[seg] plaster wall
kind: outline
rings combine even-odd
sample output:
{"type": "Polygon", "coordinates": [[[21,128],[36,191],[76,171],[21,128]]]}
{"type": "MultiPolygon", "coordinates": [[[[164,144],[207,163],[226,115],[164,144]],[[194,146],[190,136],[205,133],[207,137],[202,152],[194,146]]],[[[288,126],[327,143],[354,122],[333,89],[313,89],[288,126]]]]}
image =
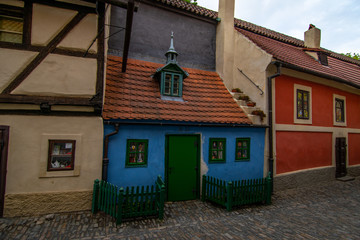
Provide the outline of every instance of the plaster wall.
{"type": "MultiPolygon", "coordinates": [[[[179,54],[178,59],[178,64],[182,67],[196,68],[206,70],[215,70],[215,52],[216,30],[216,22],[211,23],[153,6],[141,3],[138,9],[134,14],[129,53],[129,58],[161,63],[165,63],[166,59],[164,55],[169,48],[171,32],[174,32],[174,47],[179,54]]],[[[122,56],[123,52],[125,31],[113,26],[110,30],[109,46],[110,54],[122,56]]],[[[111,24],[120,27],[126,27],[126,9],[113,7],[111,14],[111,24]]]]}
{"type": "Polygon", "coordinates": [[[6,194],[20,194],[75,191],[91,190],[94,179],[101,177],[101,167],[103,136],[103,130],[102,119],[98,117],[62,117],[30,116],[2,115],[0,118],[0,124],[10,126],[8,157],[7,167],[6,194]],[[71,171],[58,171],[46,172],[48,153],[48,139],[72,139],[76,140],[75,165],[75,169],[71,171]]]}
{"type": "Polygon", "coordinates": [[[0,91],[2,92],[13,79],[25,68],[36,55],[36,53],[32,52],[16,50],[10,49],[0,48],[0,67],[1,65],[0,72],[0,91]]]}
{"type": "Polygon", "coordinates": [[[232,84],[227,87],[230,88],[239,88],[246,94],[250,97],[250,99],[256,102],[256,106],[259,107],[265,111],[267,111],[267,73],[268,67],[272,60],[272,56],[268,54],[257,46],[247,38],[237,31],[236,30],[234,37],[235,37],[234,56],[234,64],[232,68],[233,79],[232,84]],[[262,93],[254,84],[258,85],[258,87],[264,92],[262,93]],[[255,84],[251,83],[250,78],[255,84]],[[238,70],[240,69],[243,73],[238,70]]]}
{"type": "MultiPolygon", "coordinates": [[[[264,176],[263,170],[264,168],[264,139],[265,129],[261,128],[233,128],[211,127],[191,127],[169,126],[126,125],[120,125],[119,133],[110,137],[109,152],[109,171],[108,180],[112,183],[121,186],[146,185],[153,183],[158,175],[165,176],[165,139],[167,134],[199,134],[201,139],[200,151],[201,149],[200,160],[201,166],[200,175],[206,174],[226,180],[234,180],[254,178],[259,178],[264,176]],[[148,162],[147,167],[129,168],[125,168],[126,146],[127,139],[148,139],[148,162]],[[226,163],[209,163],[209,138],[226,138],[226,163]],[[241,137],[251,137],[250,156],[250,161],[235,162],[235,148],[236,138],[241,137]]],[[[114,127],[109,125],[104,125],[105,135],[115,130],[114,127]]]]}
{"type": "MultiPolygon", "coordinates": [[[[77,11],[67,9],[63,9],[39,4],[33,4],[33,12],[31,40],[32,44],[35,45],[45,46],[61,31],[66,24],[70,22],[73,17],[77,14],[77,11]]],[[[87,50],[97,35],[97,15],[93,14],[89,14],[72,30],[71,30],[58,46],[61,48],[68,48],[80,50],[87,50]]],[[[94,54],[97,50],[97,44],[96,40],[91,47],[89,52],[94,54]]]]}
{"type": "Polygon", "coordinates": [[[94,95],[95,93],[97,66],[97,60],[95,59],[83,58],[68,56],[53,54],[49,54],[39,66],[11,93],[16,94],[36,95],[57,96],[78,96],[89,97],[94,95]]]}

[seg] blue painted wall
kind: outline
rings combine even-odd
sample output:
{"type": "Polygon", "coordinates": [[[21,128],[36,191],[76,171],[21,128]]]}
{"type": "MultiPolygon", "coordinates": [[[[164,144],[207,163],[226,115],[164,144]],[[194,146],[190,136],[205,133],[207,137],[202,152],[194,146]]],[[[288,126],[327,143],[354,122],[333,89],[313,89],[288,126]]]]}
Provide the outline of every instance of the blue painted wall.
{"type": "MultiPolygon", "coordinates": [[[[227,180],[236,180],[263,177],[265,128],[236,128],[214,127],[192,127],[148,125],[120,125],[118,134],[110,137],[108,157],[109,155],[108,181],[121,187],[140,185],[152,185],[155,181],[157,176],[160,175],[164,178],[165,174],[165,143],[166,135],[177,134],[200,134],[201,138],[201,155],[200,164],[202,168],[201,173],[203,173],[205,163],[208,169],[207,175],[227,180]],[[125,168],[126,148],[127,139],[148,139],[148,162],[147,167],[125,168]],[[209,138],[226,138],[226,163],[209,163],[209,138]],[[235,146],[236,138],[241,138],[246,137],[251,138],[250,153],[250,161],[240,162],[235,162],[235,146]]],[[[105,135],[114,131],[114,126],[105,124],[104,129],[105,135]]]]}

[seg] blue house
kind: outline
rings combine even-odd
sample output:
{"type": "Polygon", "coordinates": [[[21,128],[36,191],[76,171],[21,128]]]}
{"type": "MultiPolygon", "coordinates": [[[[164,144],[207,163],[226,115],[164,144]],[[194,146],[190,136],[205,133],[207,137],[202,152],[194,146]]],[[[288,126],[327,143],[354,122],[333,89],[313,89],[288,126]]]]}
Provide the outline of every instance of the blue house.
{"type": "MultiPolygon", "coordinates": [[[[149,185],[153,183],[158,175],[162,176],[166,183],[168,201],[178,201],[195,199],[200,197],[201,176],[205,174],[226,180],[234,180],[254,178],[261,178],[264,174],[264,157],[265,127],[253,124],[244,111],[237,104],[217,73],[213,71],[189,67],[183,68],[178,60],[178,56],[171,35],[170,46],[162,63],[140,60],[133,58],[127,59],[127,72],[121,72],[122,58],[110,53],[107,60],[107,70],[105,100],[103,111],[105,141],[103,179],[119,186],[149,185]]],[[[163,41],[170,42],[168,38],[163,41]]]]}

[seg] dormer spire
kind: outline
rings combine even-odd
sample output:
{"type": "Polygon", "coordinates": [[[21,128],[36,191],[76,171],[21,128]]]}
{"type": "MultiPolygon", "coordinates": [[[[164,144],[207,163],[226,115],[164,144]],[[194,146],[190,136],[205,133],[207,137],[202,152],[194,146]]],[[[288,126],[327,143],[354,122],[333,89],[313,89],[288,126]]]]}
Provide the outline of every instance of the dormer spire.
{"type": "Polygon", "coordinates": [[[166,53],[165,55],[167,58],[167,62],[165,63],[171,63],[169,62],[176,63],[177,63],[177,57],[178,53],[176,51],[174,47],[174,43],[173,41],[174,35],[172,31],[171,33],[171,40],[169,49],[166,53]]]}

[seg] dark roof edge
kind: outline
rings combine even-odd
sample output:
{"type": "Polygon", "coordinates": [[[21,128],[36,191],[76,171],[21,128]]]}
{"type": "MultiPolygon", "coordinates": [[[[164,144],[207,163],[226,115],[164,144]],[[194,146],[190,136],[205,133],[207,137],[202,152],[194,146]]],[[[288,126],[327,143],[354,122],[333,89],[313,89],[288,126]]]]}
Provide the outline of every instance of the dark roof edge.
{"type": "Polygon", "coordinates": [[[280,64],[283,66],[281,67],[283,67],[298,71],[314,75],[315,76],[316,76],[329,79],[340,83],[348,85],[357,89],[360,89],[360,84],[356,84],[343,79],[338,77],[336,77],[326,74],[311,70],[300,67],[292,64],[280,61],[276,61],[271,63],[280,64]]]}
{"type": "Polygon", "coordinates": [[[241,128],[245,127],[252,128],[267,128],[270,126],[266,125],[261,125],[243,124],[221,123],[211,123],[191,122],[187,122],[165,121],[152,121],[142,120],[144,121],[138,120],[133,120],[111,119],[104,119],[104,123],[107,124],[119,123],[123,124],[134,125],[149,125],[170,126],[183,126],[204,127],[222,127],[241,128]]]}

